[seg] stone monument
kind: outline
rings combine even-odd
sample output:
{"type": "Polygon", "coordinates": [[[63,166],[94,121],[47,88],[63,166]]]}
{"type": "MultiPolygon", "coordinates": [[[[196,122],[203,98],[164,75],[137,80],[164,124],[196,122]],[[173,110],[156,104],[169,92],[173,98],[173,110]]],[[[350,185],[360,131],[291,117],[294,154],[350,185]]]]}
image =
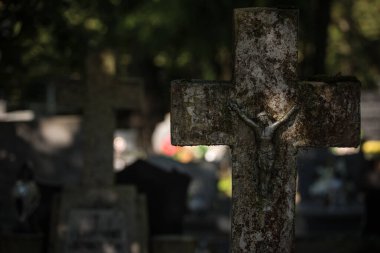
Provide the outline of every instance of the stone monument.
{"type": "Polygon", "coordinates": [[[235,44],[234,79],[230,82],[191,80],[178,80],[172,82],[171,121],[172,145],[229,145],[231,149],[233,170],[232,223],[232,252],[286,253],[293,251],[296,178],[296,156],[298,148],[307,147],[328,147],[332,146],[345,147],[359,145],[360,121],[360,84],[355,77],[328,77],[314,78],[304,81],[297,81],[297,45],[298,11],[294,9],[247,8],[234,10],[235,44]]]}
{"type": "Polygon", "coordinates": [[[113,134],[116,127],[116,117],[113,111],[120,108],[126,108],[130,110],[140,110],[143,102],[142,87],[131,84],[127,85],[115,79],[115,64],[111,52],[104,51],[90,56],[87,63],[87,94],[84,104],[84,162],[83,181],[80,188],[72,189],[67,189],[60,195],[59,208],[54,234],[56,242],[55,248],[56,252],[85,253],[89,252],[94,253],[112,252],[129,253],[147,253],[147,218],[145,197],[138,194],[132,186],[113,186],[114,181],[113,160],[113,134]]]}

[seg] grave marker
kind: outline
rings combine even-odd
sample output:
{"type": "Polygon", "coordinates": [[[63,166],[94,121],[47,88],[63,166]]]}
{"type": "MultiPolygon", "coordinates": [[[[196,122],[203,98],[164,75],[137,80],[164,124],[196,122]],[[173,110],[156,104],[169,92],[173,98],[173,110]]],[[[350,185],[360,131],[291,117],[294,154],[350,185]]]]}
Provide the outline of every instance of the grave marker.
{"type": "Polygon", "coordinates": [[[355,146],[359,145],[360,117],[360,84],[354,77],[337,77],[314,79],[298,82],[296,73],[297,59],[298,10],[259,8],[236,9],[234,13],[235,31],[235,51],[234,78],[231,83],[195,80],[178,80],[172,82],[171,123],[172,145],[229,145],[231,149],[233,170],[232,222],[232,252],[271,252],[282,253],[291,252],[293,248],[296,181],[296,154],[298,149],[304,147],[355,146]]]}
{"type": "Polygon", "coordinates": [[[113,139],[116,126],[116,116],[114,110],[119,109],[140,110],[143,102],[142,87],[135,84],[129,85],[123,84],[114,78],[114,60],[108,51],[89,56],[87,64],[87,94],[84,104],[84,164],[83,179],[81,187],[77,189],[66,189],[61,195],[59,211],[55,234],[57,242],[55,248],[57,252],[78,253],[96,252],[147,253],[147,218],[145,197],[138,194],[133,186],[113,186],[114,181],[113,160],[113,139]]]}

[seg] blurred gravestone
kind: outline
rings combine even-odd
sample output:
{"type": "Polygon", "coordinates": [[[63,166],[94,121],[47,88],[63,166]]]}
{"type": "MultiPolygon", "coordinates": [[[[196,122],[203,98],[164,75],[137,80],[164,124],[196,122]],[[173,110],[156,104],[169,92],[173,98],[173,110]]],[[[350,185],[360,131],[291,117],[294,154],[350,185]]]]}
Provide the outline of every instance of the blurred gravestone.
{"type": "Polygon", "coordinates": [[[190,176],[183,172],[178,171],[177,168],[173,167],[169,171],[153,164],[149,161],[138,160],[135,162],[116,174],[116,182],[119,184],[126,184],[136,186],[139,192],[145,194],[148,202],[149,225],[150,235],[175,234],[181,234],[183,231],[183,226],[184,216],[186,212],[186,208],[187,192],[190,181],[190,176]]]}
{"type": "Polygon", "coordinates": [[[194,80],[190,81],[180,80],[172,82],[172,141],[174,145],[227,145],[231,147],[233,169],[232,222],[232,252],[292,252],[293,246],[296,179],[296,152],[301,147],[355,146],[359,144],[360,120],[360,85],[356,78],[346,77],[317,78],[302,82],[297,82],[296,70],[297,58],[298,10],[259,8],[235,9],[235,69],[233,83],[194,80]]]}
{"type": "Polygon", "coordinates": [[[21,138],[17,132],[19,125],[33,125],[28,111],[20,112],[12,112],[8,113],[4,110],[0,115],[0,211],[0,252],[7,252],[12,253],[29,251],[30,252],[42,252],[44,236],[41,233],[39,224],[35,215],[35,209],[38,205],[38,201],[34,202],[29,199],[32,187],[34,193],[37,192],[34,181],[22,183],[19,181],[22,167],[31,157],[31,146],[21,138]],[[23,214],[17,217],[19,213],[23,214]]]}
{"type": "Polygon", "coordinates": [[[66,190],[62,195],[60,203],[57,230],[57,252],[83,253],[88,252],[133,252],[132,249],[137,248],[142,252],[147,252],[147,215],[145,211],[146,205],[145,197],[137,193],[134,187],[124,186],[117,187],[104,187],[100,189],[91,188],[66,190]]]}
{"type": "Polygon", "coordinates": [[[75,189],[68,189],[61,195],[57,221],[53,233],[57,240],[55,246],[56,252],[100,252],[147,252],[147,219],[145,198],[137,194],[133,187],[121,187],[113,186],[114,177],[113,166],[113,136],[116,125],[114,110],[124,108],[131,110],[139,110],[142,106],[142,87],[137,85],[124,85],[114,79],[115,69],[113,56],[110,52],[105,51],[90,56],[87,62],[87,95],[84,104],[84,166],[82,187],[75,189]]]}
{"type": "Polygon", "coordinates": [[[179,171],[190,176],[192,181],[189,184],[187,196],[187,204],[190,211],[200,213],[209,211],[212,207],[214,203],[217,193],[217,176],[216,172],[217,168],[214,164],[206,162],[196,162],[182,163],[171,158],[166,156],[159,155],[155,155],[147,157],[147,162],[171,173],[174,169],[179,171]]]}
{"type": "Polygon", "coordinates": [[[13,230],[17,217],[14,203],[12,197],[12,189],[17,179],[17,174],[24,163],[30,159],[30,145],[17,135],[17,128],[18,124],[31,124],[24,121],[2,122],[0,121],[0,193],[0,232],[13,230]]]}

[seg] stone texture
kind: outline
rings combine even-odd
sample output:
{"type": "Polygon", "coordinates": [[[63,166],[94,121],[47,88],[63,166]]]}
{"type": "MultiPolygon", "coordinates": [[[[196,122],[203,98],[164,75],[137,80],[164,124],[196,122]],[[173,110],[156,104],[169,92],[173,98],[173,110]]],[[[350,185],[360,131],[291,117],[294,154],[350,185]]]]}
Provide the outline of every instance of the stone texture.
{"type": "Polygon", "coordinates": [[[234,78],[231,83],[177,80],[172,82],[172,144],[177,145],[216,145],[225,144],[231,147],[233,174],[232,237],[232,252],[271,252],[282,253],[291,252],[293,248],[296,180],[296,155],[298,148],[306,146],[355,146],[359,144],[360,117],[359,111],[360,85],[355,78],[318,78],[298,83],[296,74],[297,52],[298,10],[258,8],[236,9],[234,13],[235,27],[235,55],[234,78]],[[242,113],[250,119],[255,119],[258,113],[265,111],[277,122],[296,105],[297,111],[276,132],[271,140],[274,148],[274,157],[265,170],[259,167],[257,156],[265,152],[259,149],[261,140],[256,140],[256,135],[250,126],[229,109],[231,103],[235,103],[242,109],[242,113]],[[259,181],[263,172],[269,179],[270,185],[265,185],[269,190],[265,192],[260,188],[263,183],[259,181]]]}
{"type": "Polygon", "coordinates": [[[102,189],[88,188],[73,189],[67,190],[61,195],[59,211],[53,234],[56,242],[54,252],[136,252],[137,247],[141,253],[147,253],[148,241],[146,202],[145,197],[138,194],[135,188],[130,186],[118,186],[116,187],[103,187],[102,189]]]}
{"type": "Polygon", "coordinates": [[[86,98],[83,104],[84,110],[83,130],[84,134],[84,160],[83,181],[81,187],[77,189],[65,189],[60,199],[58,217],[55,217],[56,222],[53,226],[53,230],[55,252],[135,252],[147,253],[148,241],[147,218],[145,197],[137,194],[134,187],[113,186],[114,181],[113,160],[113,146],[114,132],[116,128],[116,119],[115,110],[122,109],[141,111],[143,107],[143,90],[140,82],[124,82],[115,78],[115,64],[112,52],[103,51],[90,56],[87,61],[87,79],[86,98]]]}
{"type": "Polygon", "coordinates": [[[175,145],[202,145],[206,144],[211,145],[222,145],[230,143],[229,137],[231,136],[232,126],[230,114],[227,104],[231,90],[231,84],[224,82],[210,82],[198,80],[178,80],[172,82],[171,118],[175,119],[177,124],[171,124],[171,129],[172,143],[175,145]],[[182,131],[187,128],[187,135],[182,131]]]}
{"type": "Polygon", "coordinates": [[[292,134],[292,138],[296,137],[297,146],[310,147],[345,147],[358,146],[360,142],[360,85],[359,81],[352,77],[339,77],[331,78],[327,80],[321,76],[311,80],[299,82],[298,92],[302,108],[292,134]]]}

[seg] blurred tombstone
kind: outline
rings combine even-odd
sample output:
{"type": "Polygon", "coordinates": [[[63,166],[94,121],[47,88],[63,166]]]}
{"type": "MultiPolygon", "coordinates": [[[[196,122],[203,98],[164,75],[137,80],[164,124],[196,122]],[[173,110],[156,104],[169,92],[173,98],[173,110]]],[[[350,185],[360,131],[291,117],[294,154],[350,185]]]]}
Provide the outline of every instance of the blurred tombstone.
{"type": "Polygon", "coordinates": [[[177,234],[181,234],[183,231],[183,222],[186,211],[187,192],[190,181],[190,176],[186,173],[178,170],[178,166],[172,167],[169,169],[158,166],[149,161],[139,160],[135,162],[116,174],[116,182],[119,184],[126,184],[136,186],[139,192],[146,195],[148,204],[149,224],[150,235],[177,234]]]}
{"type": "Polygon", "coordinates": [[[26,164],[26,163],[16,170],[18,175],[15,181],[12,174],[8,174],[8,180],[14,183],[10,192],[8,188],[0,193],[8,195],[3,197],[10,198],[5,204],[2,200],[2,219],[9,219],[1,223],[0,238],[0,252],[18,253],[19,252],[42,252],[44,243],[45,236],[41,232],[36,211],[40,203],[40,193],[37,185],[34,179],[34,174],[30,166],[26,164]],[[14,219],[16,214],[17,221],[14,219]],[[7,228],[5,225],[11,225],[7,228]]]}
{"type": "Polygon", "coordinates": [[[32,179],[32,170],[24,166],[27,161],[31,158],[31,146],[17,134],[18,125],[33,125],[34,113],[28,110],[20,111],[7,111],[7,104],[4,100],[0,100],[0,200],[0,252],[7,252],[11,253],[22,252],[41,252],[43,245],[43,236],[39,233],[37,224],[34,223],[34,214],[39,202],[38,199],[39,194],[35,183],[32,179]]]}
{"type": "MultiPolygon", "coordinates": [[[[195,235],[193,239],[186,236],[182,238],[176,232],[174,237],[161,234],[153,234],[153,242],[154,252],[166,252],[164,250],[168,250],[167,252],[173,252],[180,247],[185,251],[190,249],[192,246],[188,239],[196,240],[197,248],[197,252],[209,252],[207,251],[201,251],[220,243],[220,248],[228,249],[229,225],[230,225],[229,216],[230,203],[228,202],[225,206],[221,206],[218,201],[217,188],[217,167],[214,163],[202,162],[181,163],[170,157],[159,155],[149,156],[146,161],[150,166],[154,166],[167,174],[176,171],[188,175],[191,179],[187,192],[187,211],[182,219],[183,229],[187,234],[195,235]]],[[[175,200],[169,196],[178,195],[180,187],[180,181],[171,186],[168,185],[163,188],[172,188],[172,192],[176,188],[177,193],[170,192],[167,198],[171,198],[173,203],[175,200]]],[[[163,180],[156,178],[156,185],[160,184],[170,183],[166,180],[163,180]]],[[[147,170],[142,170],[140,174],[147,178],[151,173],[143,173],[147,170]]],[[[182,196],[180,207],[185,201],[182,196]]],[[[162,190],[161,193],[154,193],[157,195],[166,193],[162,190]]],[[[163,221],[158,221],[163,225],[163,221]]],[[[124,170],[128,171],[128,167],[124,170]]]]}
{"type": "Polygon", "coordinates": [[[317,175],[317,169],[326,166],[326,164],[332,161],[333,157],[329,150],[324,148],[314,148],[307,150],[301,150],[297,157],[298,181],[297,189],[299,193],[302,200],[301,205],[314,200],[313,199],[310,190],[311,185],[315,182],[317,175]]]}
{"type": "Polygon", "coordinates": [[[364,210],[362,201],[363,179],[363,175],[368,169],[368,162],[359,148],[333,148],[329,149],[314,149],[301,152],[297,160],[298,176],[298,189],[301,200],[297,207],[297,215],[296,234],[299,236],[309,236],[315,234],[343,232],[346,233],[354,233],[360,230],[363,224],[363,218],[364,210]]]}
{"type": "Polygon", "coordinates": [[[172,146],[170,138],[170,115],[166,114],[164,120],[157,125],[152,136],[152,143],[154,151],[157,155],[152,155],[147,158],[148,162],[167,171],[171,170],[174,168],[191,176],[191,180],[188,191],[188,207],[191,212],[198,213],[203,213],[209,211],[215,200],[217,192],[217,167],[215,163],[211,163],[222,159],[227,150],[227,146],[213,146],[205,148],[187,146],[187,147],[172,146]],[[206,162],[201,162],[203,155],[206,162]]]}
{"type": "Polygon", "coordinates": [[[169,157],[160,155],[156,155],[148,157],[147,161],[151,164],[156,166],[168,172],[173,170],[173,167],[180,172],[187,174],[191,177],[191,181],[189,185],[188,191],[188,195],[187,204],[190,211],[198,213],[201,213],[209,211],[214,202],[217,192],[217,176],[216,172],[217,168],[214,164],[205,162],[202,163],[198,162],[182,163],[175,160],[169,157]]]}
{"type": "Polygon", "coordinates": [[[33,124],[34,114],[30,111],[22,111],[8,112],[6,101],[0,99],[0,178],[0,232],[13,230],[16,222],[17,224],[17,217],[12,198],[12,189],[17,179],[18,174],[23,164],[31,158],[31,149],[29,144],[19,136],[17,130],[20,125],[29,125],[33,124]]]}
{"type": "Polygon", "coordinates": [[[57,212],[56,223],[53,227],[53,236],[56,240],[55,247],[56,252],[112,252],[145,253],[147,249],[147,219],[145,210],[146,206],[144,197],[137,194],[133,187],[123,187],[113,186],[114,179],[113,162],[113,147],[114,133],[116,126],[116,117],[114,109],[142,110],[142,88],[138,83],[127,85],[115,79],[115,65],[113,53],[107,51],[103,51],[90,56],[87,61],[87,78],[86,97],[83,104],[84,110],[83,126],[84,136],[84,169],[82,175],[82,186],[75,189],[66,189],[61,195],[57,212]]]}
{"type": "Polygon", "coordinates": [[[137,193],[134,187],[126,186],[120,186],[118,187],[105,187],[97,189],[93,188],[83,189],[69,189],[63,192],[60,198],[60,203],[57,230],[54,236],[56,236],[56,252],[84,253],[87,252],[127,252],[134,253],[147,251],[147,216],[145,212],[146,204],[145,197],[137,193]]]}
{"type": "Polygon", "coordinates": [[[40,193],[37,185],[34,179],[34,174],[30,165],[25,163],[19,170],[16,182],[15,183],[12,188],[12,204],[15,208],[17,215],[17,224],[12,232],[0,234],[0,252],[18,253],[19,252],[42,252],[43,248],[43,243],[45,238],[43,234],[41,233],[36,211],[40,203],[40,193]]]}

